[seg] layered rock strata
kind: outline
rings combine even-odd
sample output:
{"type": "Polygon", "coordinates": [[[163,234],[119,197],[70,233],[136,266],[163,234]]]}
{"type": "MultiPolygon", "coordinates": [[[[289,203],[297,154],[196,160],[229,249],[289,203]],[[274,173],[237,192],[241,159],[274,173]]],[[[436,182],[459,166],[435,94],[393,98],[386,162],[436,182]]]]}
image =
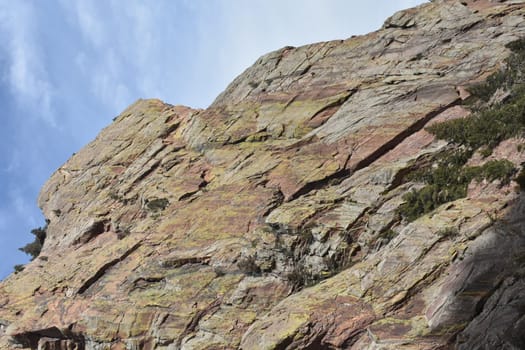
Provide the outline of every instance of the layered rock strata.
{"type": "MultiPolygon", "coordinates": [[[[525,36],[524,1],[472,1],[436,1],[394,14],[379,31],[349,39],[281,49],[264,56],[231,83],[207,110],[197,110],[153,100],[139,100],[55,172],[43,188],[38,202],[49,222],[45,244],[39,257],[0,284],[0,349],[434,349],[521,349],[525,344],[524,198],[515,183],[471,182],[467,197],[446,204],[410,223],[397,212],[406,193],[422,185],[404,176],[452,145],[426,132],[426,126],[472,113],[463,103],[471,87],[502,67],[510,52],[506,45],[525,36]]],[[[509,159],[518,169],[525,160],[518,137],[500,143],[489,158],[509,159]]]]}

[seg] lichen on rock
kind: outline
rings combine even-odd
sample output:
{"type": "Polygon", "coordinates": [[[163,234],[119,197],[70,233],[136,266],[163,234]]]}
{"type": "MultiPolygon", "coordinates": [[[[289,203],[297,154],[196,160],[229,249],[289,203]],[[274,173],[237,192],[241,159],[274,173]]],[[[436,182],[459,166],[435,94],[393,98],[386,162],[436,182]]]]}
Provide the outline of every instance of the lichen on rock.
{"type": "Polygon", "coordinates": [[[392,15],[381,29],[368,35],[298,47],[287,47],[265,55],[232,82],[207,110],[198,110],[154,100],[140,100],[128,108],[94,140],[60,167],[43,187],[38,202],[49,221],[41,256],[0,283],[0,349],[389,349],[524,349],[523,339],[525,246],[523,193],[514,180],[525,161],[523,134],[519,128],[496,140],[467,144],[434,131],[447,125],[465,125],[484,108],[503,108],[515,116],[517,89],[497,75],[512,66],[519,39],[525,38],[525,3],[521,1],[464,1],[440,0],[392,15]],[[461,196],[443,196],[447,188],[438,182],[428,199],[433,205],[409,218],[400,211],[409,201],[407,193],[422,193],[437,168],[450,178],[461,175],[461,196]],[[457,167],[439,167],[448,162],[443,156],[461,151],[465,158],[457,167]],[[494,86],[480,90],[486,80],[494,86]]]}

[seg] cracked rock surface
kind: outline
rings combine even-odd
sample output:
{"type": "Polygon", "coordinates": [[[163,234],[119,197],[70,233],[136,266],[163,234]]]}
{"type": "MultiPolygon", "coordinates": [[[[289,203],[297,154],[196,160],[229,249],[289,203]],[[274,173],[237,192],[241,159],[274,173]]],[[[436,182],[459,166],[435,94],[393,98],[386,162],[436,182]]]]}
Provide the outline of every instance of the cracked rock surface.
{"type": "MultiPolygon", "coordinates": [[[[139,100],[54,173],[40,193],[39,204],[49,222],[45,244],[39,257],[0,283],[0,349],[248,349],[525,349],[525,199],[512,182],[503,186],[485,181],[470,183],[467,197],[446,204],[412,222],[400,219],[396,209],[404,202],[403,195],[418,185],[405,179],[404,174],[451,145],[427,132],[426,126],[471,114],[463,104],[469,86],[482,81],[500,68],[511,52],[505,45],[525,36],[525,5],[524,1],[440,0],[396,13],[376,32],[344,40],[281,49],[264,56],[233,81],[208,109],[198,110],[154,100],[139,100]],[[454,228],[454,235],[443,235],[443,228],[454,228]]],[[[525,152],[518,151],[519,139],[504,141],[493,153],[519,167],[525,160],[525,152]]]]}

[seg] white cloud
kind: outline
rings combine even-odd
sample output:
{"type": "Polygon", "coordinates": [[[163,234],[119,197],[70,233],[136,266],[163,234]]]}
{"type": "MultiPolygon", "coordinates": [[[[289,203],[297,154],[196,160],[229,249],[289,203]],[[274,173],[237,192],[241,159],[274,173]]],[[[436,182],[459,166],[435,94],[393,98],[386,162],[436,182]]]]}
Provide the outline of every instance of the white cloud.
{"type": "MultiPolygon", "coordinates": [[[[13,209],[10,214],[15,216],[23,220],[26,224],[29,223],[32,227],[38,224],[36,217],[32,214],[35,212],[34,208],[34,204],[28,200],[27,195],[24,195],[22,188],[11,187],[8,192],[8,197],[10,201],[11,205],[13,209]]],[[[6,220],[7,223],[7,217],[6,220]]]]}
{"type": "Polygon", "coordinates": [[[0,7],[0,34],[6,45],[1,54],[6,56],[9,63],[8,76],[1,77],[8,84],[13,95],[20,106],[29,107],[39,112],[34,114],[39,116],[52,126],[56,126],[56,121],[52,109],[53,87],[48,78],[47,72],[42,59],[42,54],[36,37],[37,31],[35,25],[36,21],[35,10],[29,2],[10,2],[7,7],[4,3],[0,7]]]}
{"type": "Polygon", "coordinates": [[[115,112],[120,112],[129,102],[130,98],[130,94],[128,89],[124,83],[119,81],[110,71],[101,71],[93,75],[92,82],[92,91],[99,99],[102,102],[111,108],[115,112]]]}
{"type": "Polygon", "coordinates": [[[208,86],[214,86],[216,95],[238,74],[255,62],[259,56],[287,45],[298,46],[320,41],[344,39],[356,34],[363,34],[380,28],[386,18],[397,10],[410,7],[425,2],[421,0],[405,0],[401,1],[381,0],[363,2],[343,0],[267,0],[263,1],[233,1],[193,2],[193,10],[200,15],[195,22],[198,30],[195,64],[201,67],[202,73],[197,73],[200,83],[206,84],[206,78],[212,77],[208,86]]]}
{"type": "Polygon", "coordinates": [[[148,62],[152,56],[152,51],[156,49],[156,44],[153,32],[155,27],[158,28],[158,16],[161,13],[154,14],[154,2],[147,6],[142,2],[134,1],[128,1],[123,8],[121,1],[113,1],[113,9],[114,13],[122,13],[121,19],[125,22],[123,28],[126,28],[126,32],[118,34],[125,35],[129,35],[132,40],[124,40],[128,45],[124,49],[133,53],[135,59],[139,65],[153,62],[148,62]]]}
{"type": "Polygon", "coordinates": [[[125,77],[120,73],[124,70],[121,66],[122,62],[120,55],[112,48],[108,47],[105,50],[100,52],[98,56],[98,62],[91,62],[94,71],[90,72],[91,78],[91,89],[93,94],[102,102],[111,108],[114,112],[118,112],[124,108],[129,101],[129,92],[124,82],[125,77]]]}
{"type": "Polygon", "coordinates": [[[89,90],[98,101],[111,109],[111,113],[118,113],[137,98],[159,94],[158,79],[162,73],[161,57],[158,53],[163,39],[155,36],[155,31],[163,31],[159,24],[159,17],[165,16],[164,9],[155,2],[147,3],[140,1],[129,1],[125,3],[120,1],[102,2],[87,0],[80,0],[73,2],[61,0],[60,3],[71,26],[82,34],[83,42],[77,43],[79,50],[75,56],[75,63],[78,68],[85,76],[89,85],[89,90]]]}
{"type": "Polygon", "coordinates": [[[8,173],[13,173],[19,169],[22,163],[21,154],[19,150],[12,150],[9,154],[9,159],[3,170],[8,173]]]}
{"type": "Polygon", "coordinates": [[[100,48],[107,45],[106,31],[104,26],[104,22],[100,19],[106,14],[98,10],[98,5],[101,4],[105,7],[105,2],[99,2],[84,0],[75,1],[61,0],[60,2],[63,7],[68,13],[68,19],[71,25],[78,26],[84,38],[89,41],[89,43],[95,47],[100,48]]]}
{"type": "Polygon", "coordinates": [[[79,69],[81,73],[86,74],[88,73],[88,59],[86,53],[82,51],[81,51],[77,53],[75,57],[75,63],[76,65],[79,69]]]}

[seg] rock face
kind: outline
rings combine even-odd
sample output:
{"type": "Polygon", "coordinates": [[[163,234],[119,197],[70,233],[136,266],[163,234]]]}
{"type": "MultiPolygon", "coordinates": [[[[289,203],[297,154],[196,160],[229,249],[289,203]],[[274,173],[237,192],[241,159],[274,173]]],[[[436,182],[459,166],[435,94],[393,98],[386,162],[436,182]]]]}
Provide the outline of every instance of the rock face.
{"type": "MultiPolygon", "coordinates": [[[[472,111],[462,102],[469,96],[469,88],[500,69],[511,52],[506,45],[525,36],[525,3],[521,1],[436,1],[392,15],[379,31],[363,36],[294,48],[289,46],[264,56],[231,83],[207,110],[196,110],[152,100],[137,100],[93,141],[55,172],[41,191],[39,203],[49,223],[44,247],[38,258],[0,284],[0,349],[347,349],[525,349],[525,199],[513,182],[507,185],[493,181],[472,181],[466,197],[442,205],[410,223],[398,211],[408,192],[422,185],[406,174],[430,162],[438,153],[458,146],[436,138],[425,129],[428,125],[469,115],[472,111]]],[[[519,137],[500,142],[488,159],[509,159],[518,169],[525,158],[519,137]]],[[[469,162],[487,162],[477,152],[469,162]]]]}

